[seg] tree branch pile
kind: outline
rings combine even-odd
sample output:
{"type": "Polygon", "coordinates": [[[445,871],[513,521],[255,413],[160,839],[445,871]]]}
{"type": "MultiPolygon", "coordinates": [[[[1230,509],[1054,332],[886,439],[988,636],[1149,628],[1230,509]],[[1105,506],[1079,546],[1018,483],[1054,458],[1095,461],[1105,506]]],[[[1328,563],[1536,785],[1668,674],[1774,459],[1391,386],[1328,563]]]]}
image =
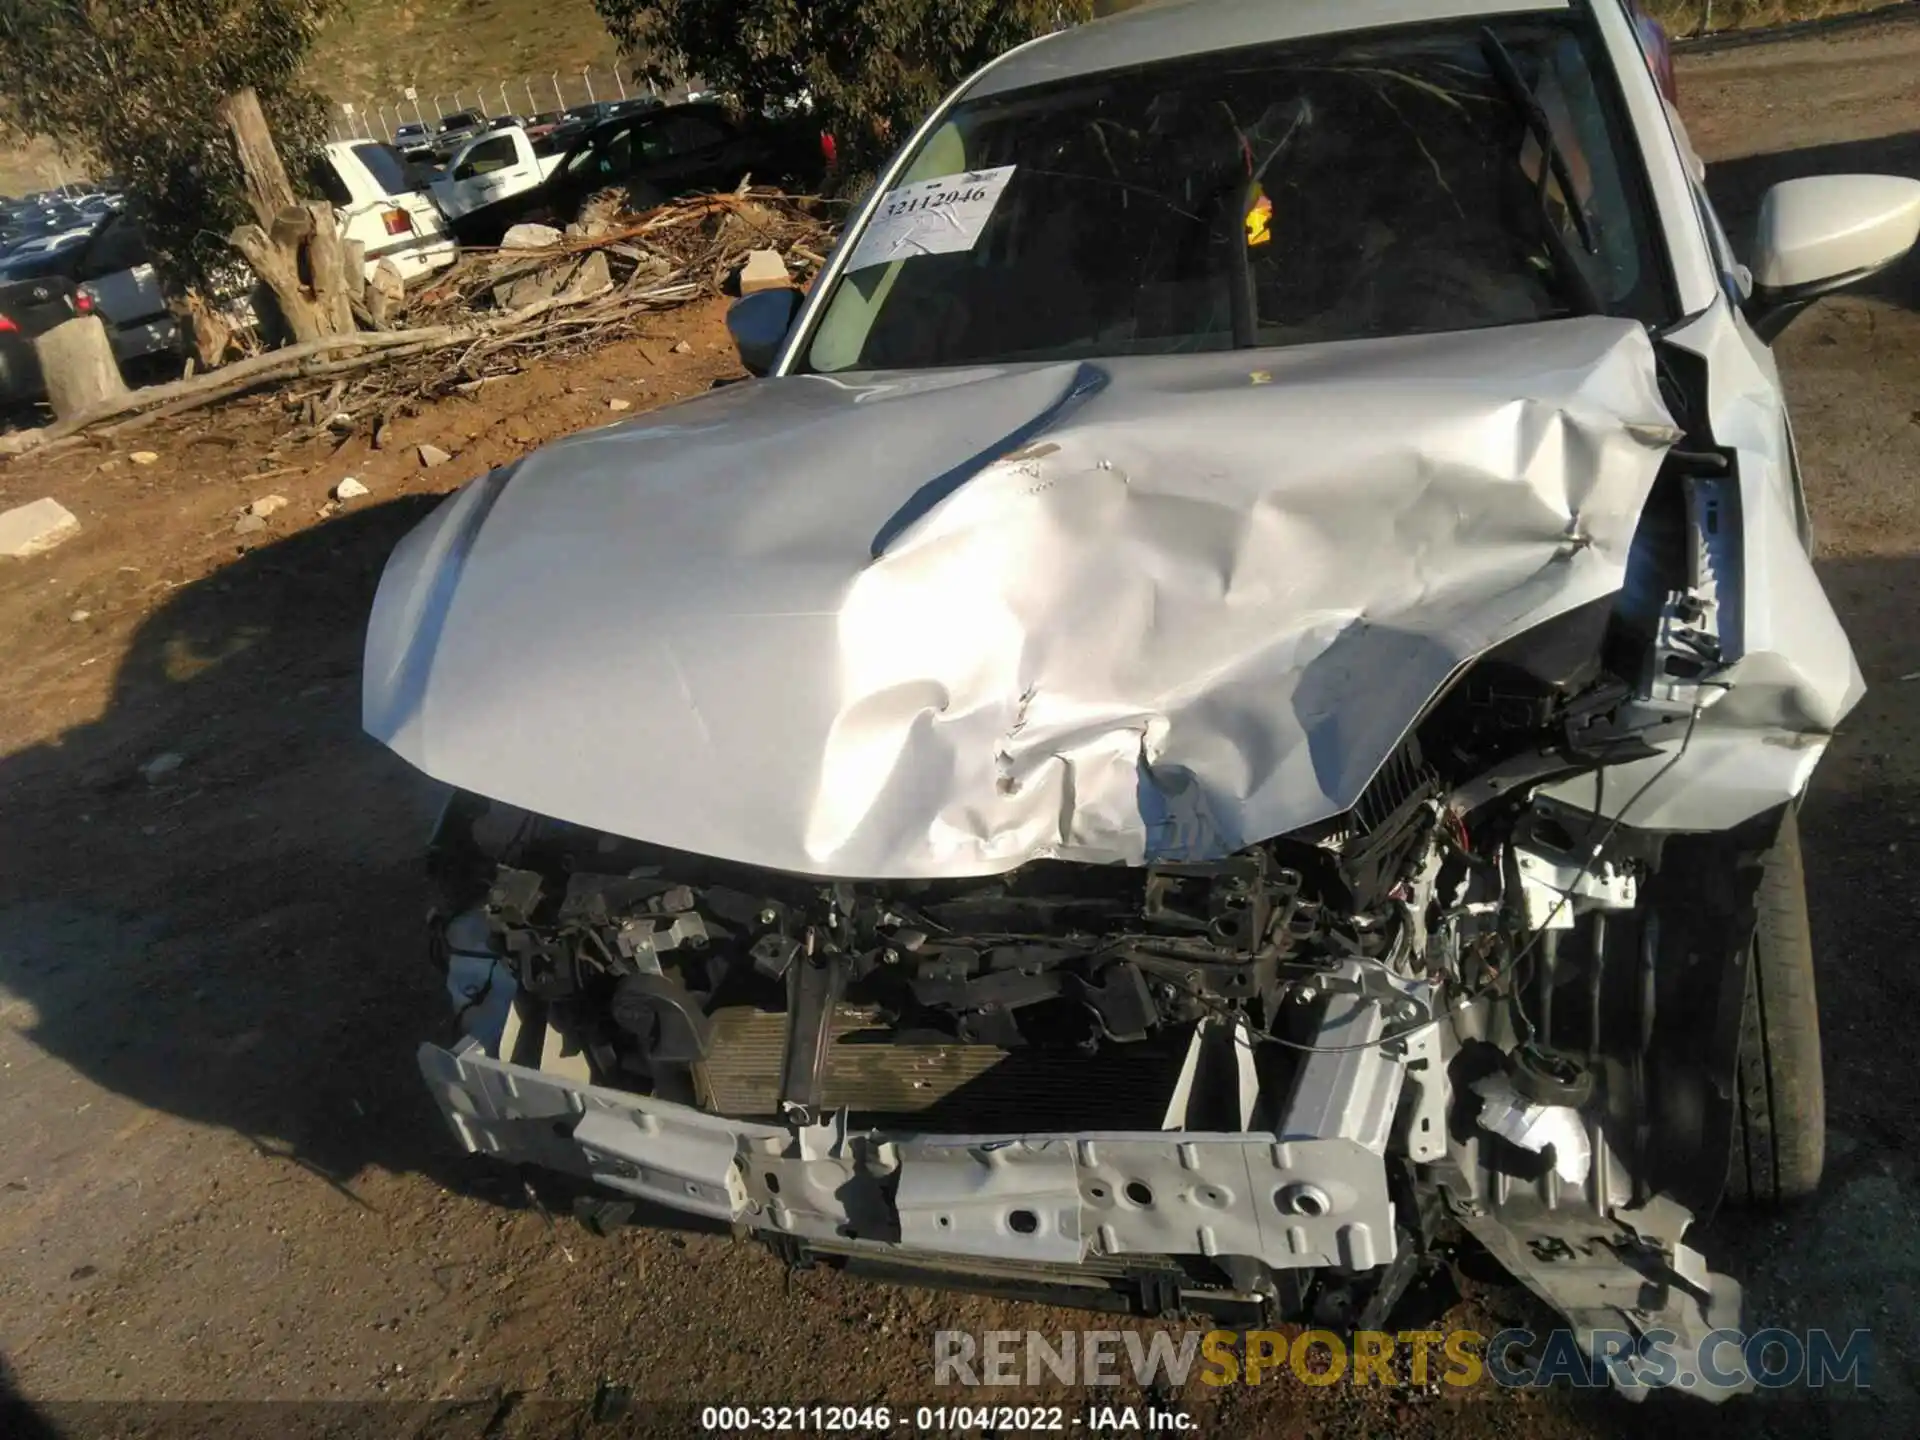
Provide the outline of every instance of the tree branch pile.
{"type": "MultiPolygon", "coordinates": [[[[693,198],[596,222],[596,232],[538,249],[474,251],[384,311],[381,328],[321,336],[172,383],[137,389],[51,426],[0,436],[0,455],[18,455],[89,435],[118,436],[256,391],[294,389],[327,379],[324,407],[307,396],[306,423],[325,428],[341,414],[387,416],[426,400],[475,386],[554,354],[581,352],[624,336],[638,317],[722,293],[752,251],[773,250],[782,256],[796,285],[818,273],[835,235],[823,203],[744,186],[734,194],[693,198]]],[[[302,410],[301,397],[290,395],[290,409],[302,410]]]]}

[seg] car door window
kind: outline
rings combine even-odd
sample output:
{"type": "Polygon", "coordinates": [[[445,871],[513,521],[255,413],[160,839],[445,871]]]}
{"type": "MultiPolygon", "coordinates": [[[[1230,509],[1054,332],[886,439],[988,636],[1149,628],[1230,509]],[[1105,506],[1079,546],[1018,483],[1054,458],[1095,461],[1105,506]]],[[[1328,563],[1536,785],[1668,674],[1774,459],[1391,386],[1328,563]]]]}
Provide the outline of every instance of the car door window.
{"type": "Polygon", "coordinates": [[[312,187],[317,190],[335,207],[346,208],[352,205],[352,193],[331,158],[323,156],[314,160],[309,170],[309,181],[312,187]]]}
{"type": "Polygon", "coordinates": [[[454,179],[464,179],[488,174],[511,167],[517,161],[517,151],[512,135],[503,135],[483,141],[470,150],[458,168],[454,179]]]}
{"type": "Polygon", "coordinates": [[[731,132],[722,124],[707,117],[686,115],[661,116],[643,128],[638,147],[638,163],[648,167],[668,165],[721,144],[730,138],[731,132]]]}
{"type": "Polygon", "coordinates": [[[1720,218],[1704,188],[1690,179],[1689,184],[1701,225],[1706,237],[1720,284],[1730,303],[1737,309],[1744,305],[1748,297],[1751,273],[1738,261],[1720,218]]]}
{"type": "Polygon", "coordinates": [[[80,263],[79,278],[86,280],[121,272],[149,262],[150,256],[144,237],[133,223],[117,217],[105,225],[90,241],[80,263]]]}
{"type": "Polygon", "coordinates": [[[622,129],[596,147],[595,171],[600,177],[611,180],[624,177],[630,173],[634,163],[634,135],[630,129],[622,129]]]}
{"type": "Polygon", "coordinates": [[[655,122],[638,127],[634,133],[633,149],[635,167],[652,168],[664,163],[671,158],[672,153],[669,134],[665,122],[655,122]]]}
{"type": "Polygon", "coordinates": [[[704,116],[680,115],[668,117],[656,128],[661,132],[660,141],[668,158],[676,158],[721,144],[730,138],[730,132],[718,122],[704,116]]]}
{"type": "Polygon", "coordinates": [[[595,134],[566,165],[567,175],[594,182],[626,176],[633,163],[633,135],[629,129],[617,129],[595,134]]]}

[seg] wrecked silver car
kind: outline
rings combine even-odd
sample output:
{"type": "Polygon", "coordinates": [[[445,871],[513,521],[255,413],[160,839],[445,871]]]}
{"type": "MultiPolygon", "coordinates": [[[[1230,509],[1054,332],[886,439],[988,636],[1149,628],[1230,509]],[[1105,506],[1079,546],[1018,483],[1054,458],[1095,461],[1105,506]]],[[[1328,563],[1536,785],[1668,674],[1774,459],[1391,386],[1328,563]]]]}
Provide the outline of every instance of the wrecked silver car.
{"type": "Polygon", "coordinates": [[[970,80],[923,124],[859,210],[814,291],[755,294],[730,317],[753,381],[548,447],[453,496],[394,553],[370,621],[363,711],[369,732],[457,792],[433,841],[434,939],[464,1038],[420,1052],[425,1077],[466,1147],[755,1231],[791,1258],[1090,1303],[1377,1327],[1441,1232],[1462,1226],[1580,1330],[1662,1335],[1682,1354],[1739,1313],[1738,1288],[1685,1243],[1726,1192],[1769,1203],[1810,1191],[1822,1168],[1822,1081],[1795,807],[1862,680],[1809,561],[1810,531],[1769,340],[1811,299],[1900,258],[1920,231],[1920,183],[1861,176],[1790,182],[1770,195],[1746,266],[1734,258],[1621,1],[1202,2],[1148,6],[1019,48],[970,80]]]}

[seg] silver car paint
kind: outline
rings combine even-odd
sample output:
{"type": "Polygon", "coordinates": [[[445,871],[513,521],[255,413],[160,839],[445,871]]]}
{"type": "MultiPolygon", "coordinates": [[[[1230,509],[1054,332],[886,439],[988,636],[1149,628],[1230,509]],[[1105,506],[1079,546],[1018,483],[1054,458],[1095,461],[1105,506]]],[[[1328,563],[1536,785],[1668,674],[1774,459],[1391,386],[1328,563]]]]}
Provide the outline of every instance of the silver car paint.
{"type": "MultiPolygon", "coordinates": [[[[777,378],[560,445],[476,485],[396,554],[369,636],[366,725],[439,779],[597,827],[806,873],[910,876],[994,872],[1042,854],[1105,860],[1216,853],[1341,809],[1455,666],[1499,639],[1619,585],[1629,535],[1671,424],[1653,390],[1650,346],[1637,326],[1597,321],[1279,353],[830,379],[791,376],[846,247],[801,315],[777,378]],[[953,494],[877,558],[858,549],[941,475],[953,494]],[[1541,507],[1525,546],[1503,531],[1502,497],[1524,480],[1541,507]],[[1543,423],[1568,439],[1559,474],[1513,458],[1543,423]],[[1517,562],[1573,551],[1509,594],[1517,562]],[[1484,442],[1463,467],[1485,483],[1459,491],[1460,434],[1484,442]],[[1392,386],[1422,393],[1420,407],[1381,403],[1392,386]],[[491,667],[508,653],[525,669],[510,683],[491,667]],[[1099,575],[1116,554],[1154,563],[1099,575]],[[1566,545],[1575,513],[1594,544],[1566,545]],[[1445,518],[1435,534],[1408,533],[1421,516],[1445,518]],[[1367,701],[1334,716],[1337,697],[1367,701]]],[[[1785,541],[1792,467],[1772,359],[1720,296],[1677,137],[1622,9],[1595,7],[1640,138],[1676,280],[1696,319],[1674,338],[1710,359],[1715,432],[1738,452],[1742,493],[1740,622],[1722,640],[1731,670],[1699,693],[1685,739],[1609,788],[1573,781],[1559,792],[1648,825],[1725,826],[1795,795],[1862,686],[1851,653],[1802,551],[1785,541]]],[[[1085,43],[1067,35],[1030,42],[990,65],[934,112],[888,172],[895,175],[956,100],[1045,51],[1085,43]]]]}
{"type": "Polygon", "coordinates": [[[996,873],[1040,857],[1123,862],[1222,855],[1348,809],[1410,724],[1457,669],[1494,644],[1619,588],[1643,501],[1673,435],[1641,327],[1600,318],[1475,333],[1286,350],[854,378],[793,377],[740,387],[552,446],[453,501],[395,552],[369,633],[365,719],[370,731],[435,778],[561,819],[711,855],[804,874],[902,878],[996,873]]]}

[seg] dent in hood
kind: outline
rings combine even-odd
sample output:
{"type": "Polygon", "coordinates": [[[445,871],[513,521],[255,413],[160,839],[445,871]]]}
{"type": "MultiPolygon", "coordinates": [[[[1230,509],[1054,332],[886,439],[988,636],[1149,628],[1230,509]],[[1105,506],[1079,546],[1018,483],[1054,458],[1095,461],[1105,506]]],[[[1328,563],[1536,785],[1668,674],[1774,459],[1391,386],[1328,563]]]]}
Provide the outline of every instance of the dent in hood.
{"type": "Polygon", "coordinates": [[[1637,324],[1597,318],[1478,333],[1286,350],[847,378],[795,377],[742,385],[626,424],[573,437],[470,485],[407,538],[388,564],[368,636],[364,720],[369,731],[434,778],[550,816],[691,851],[804,874],[904,878],[996,873],[1043,856],[1101,862],[1219,856],[1349,809],[1418,713],[1458,667],[1507,637],[1620,589],[1637,518],[1675,431],[1657,392],[1651,342],[1637,324]]]}

